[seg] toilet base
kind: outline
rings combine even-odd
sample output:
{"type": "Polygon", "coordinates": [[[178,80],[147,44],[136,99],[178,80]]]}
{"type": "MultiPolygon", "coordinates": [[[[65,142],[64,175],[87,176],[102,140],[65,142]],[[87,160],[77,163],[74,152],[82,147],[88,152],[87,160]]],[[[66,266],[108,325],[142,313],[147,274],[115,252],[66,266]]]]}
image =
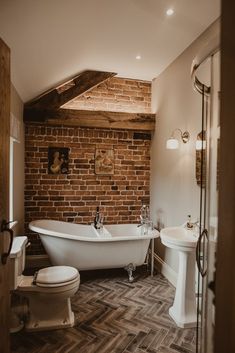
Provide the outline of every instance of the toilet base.
{"type": "Polygon", "coordinates": [[[29,316],[25,324],[25,331],[38,331],[49,330],[60,329],[68,327],[73,327],[75,322],[74,318],[74,314],[71,309],[71,305],[70,298],[66,298],[50,300],[42,297],[39,300],[39,296],[28,297],[29,301],[29,316]]]}
{"type": "Polygon", "coordinates": [[[58,320],[56,323],[55,320],[40,321],[36,320],[38,321],[29,320],[25,325],[25,330],[29,332],[44,331],[50,330],[67,328],[72,327],[74,326],[74,322],[75,322],[74,318],[74,314],[72,311],[72,316],[70,320],[70,322],[66,322],[58,320]]]}

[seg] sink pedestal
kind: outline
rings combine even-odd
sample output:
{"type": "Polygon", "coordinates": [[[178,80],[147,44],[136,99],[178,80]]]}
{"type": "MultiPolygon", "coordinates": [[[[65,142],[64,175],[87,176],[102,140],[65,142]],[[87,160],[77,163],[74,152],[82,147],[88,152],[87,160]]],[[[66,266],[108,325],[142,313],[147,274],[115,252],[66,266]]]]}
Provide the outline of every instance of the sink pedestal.
{"type": "Polygon", "coordinates": [[[192,327],[196,327],[197,319],[196,303],[195,288],[195,251],[186,251],[178,250],[179,256],[179,267],[177,283],[175,296],[173,306],[169,310],[169,314],[179,327],[186,328],[192,327]]]}
{"type": "Polygon", "coordinates": [[[179,252],[179,267],[177,283],[175,296],[173,306],[169,309],[169,313],[178,326],[183,328],[190,327],[196,327],[197,323],[196,294],[195,296],[195,277],[196,247],[198,236],[198,230],[194,229],[189,229],[182,227],[169,227],[162,229],[160,233],[161,241],[165,246],[179,252]]]}

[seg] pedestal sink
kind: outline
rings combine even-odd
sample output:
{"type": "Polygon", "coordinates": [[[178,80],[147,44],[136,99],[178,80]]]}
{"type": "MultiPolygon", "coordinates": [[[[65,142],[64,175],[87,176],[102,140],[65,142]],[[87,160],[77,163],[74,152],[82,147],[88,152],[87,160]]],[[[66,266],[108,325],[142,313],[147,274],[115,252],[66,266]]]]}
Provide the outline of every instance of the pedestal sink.
{"type": "Polygon", "coordinates": [[[195,251],[198,235],[198,230],[196,229],[190,230],[183,227],[169,227],[161,230],[160,234],[161,242],[167,247],[178,251],[179,255],[179,267],[177,283],[175,296],[173,305],[169,310],[169,314],[179,327],[185,328],[190,327],[196,327],[197,319],[195,287],[195,264],[196,260],[195,255],[196,251],[195,251]]]}

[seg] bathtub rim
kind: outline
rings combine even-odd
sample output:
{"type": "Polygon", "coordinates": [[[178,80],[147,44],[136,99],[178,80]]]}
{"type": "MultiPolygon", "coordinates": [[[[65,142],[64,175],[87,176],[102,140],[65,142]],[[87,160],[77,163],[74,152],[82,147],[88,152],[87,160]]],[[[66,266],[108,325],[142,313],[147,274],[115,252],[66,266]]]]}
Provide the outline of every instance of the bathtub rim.
{"type": "MultiPolygon", "coordinates": [[[[159,232],[155,229],[153,230],[151,234],[146,235],[130,236],[115,236],[115,237],[104,235],[99,234],[99,231],[95,229],[92,225],[89,225],[77,224],[78,225],[86,226],[91,228],[97,236],[92,237],[86,236],[81,236],[49,230],[48,230],[44,227],[37,226],[36,223],[41,221],[51,222],[51,221],[55,222],[59,222],[65,224],[69,223],[67,222],[55,220],[40,219],[42,220],[37,220],[29,222],[29,228],[30,230],[43,236],[43,235],[61,238],[80,241],[93,242],[104,242],[125,241],[140,240],[157,238],[160,236],[159,232]]],[[[132,224],[137,226],[139,224],[133,223],[129,223],[127,224],[132,224]]],[[[107,231],[104,225],[104,230],[105,230],[110,234],[111,234],[108,230],[107,231]]],[[[117,225],[115,224],[111,224],[108,226],[117,225]]]]}

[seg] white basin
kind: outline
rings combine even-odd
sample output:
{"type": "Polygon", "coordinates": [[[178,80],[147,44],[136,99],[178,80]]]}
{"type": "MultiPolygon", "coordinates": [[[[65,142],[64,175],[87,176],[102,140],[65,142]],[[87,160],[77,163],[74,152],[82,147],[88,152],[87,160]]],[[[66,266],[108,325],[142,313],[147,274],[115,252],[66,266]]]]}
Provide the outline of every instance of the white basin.
{"type": "Polygon", "coordinates": [[[169,313],[178,326],[183,328],[190,327],[196,327],[197,321],[196,303],[195,284],[195,277],[196,247],[198,236],[198,231],[195,229],[187,229],[181,226],[182,227],[170,227],[162,229],[160,233],[161,242],[167,247],[178,251],[179,257],[179,266],[177,282],[175,296],[173,306],[169,309],[169,313]]]}
{"type": "Polygon", "coordinates": [[[196,247],[196,245],[198,237],[198,232],[194,229],[187,229],[183,227],[169,227],[161,230],[160,234],[161,240],[162,243],[168,247],[174,249],[178,250],[191,251],[196,247]]]}

